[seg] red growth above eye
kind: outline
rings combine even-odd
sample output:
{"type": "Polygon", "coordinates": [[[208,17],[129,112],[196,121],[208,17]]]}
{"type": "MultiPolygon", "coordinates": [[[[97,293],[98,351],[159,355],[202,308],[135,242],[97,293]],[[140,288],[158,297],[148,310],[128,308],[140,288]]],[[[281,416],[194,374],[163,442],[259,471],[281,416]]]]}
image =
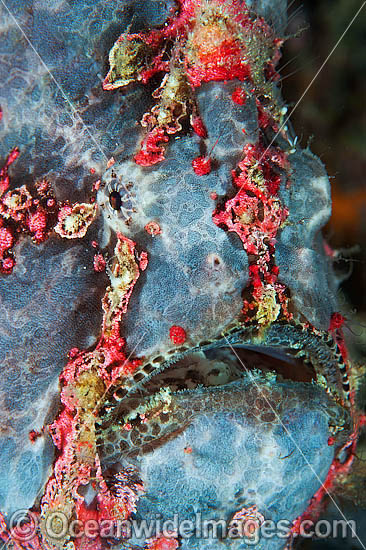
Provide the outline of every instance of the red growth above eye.
{"type": "Polygon", "coordinates": [[[246,94],[244,90],[239,87],[237,87],[232,94],[232,98],[233,102],[239,105],[244,105],[246,101],[246,94]]]}
{"type": "Polygon", "coordinates": [[[170,328],[169,334],[171,341],[175,344],[182,344],[185,342],[186,338],[186,333],[184,329],[180,326],[175,326],[175,325],[170,328]]]}
{"type": "Polygon", "coordinates": [[[207,131],[201,117],[197,116],[193,116],[192,119],[192,127],[194,131],[198,136],[202,138],[206,138],[207,136],[207,131]]]}

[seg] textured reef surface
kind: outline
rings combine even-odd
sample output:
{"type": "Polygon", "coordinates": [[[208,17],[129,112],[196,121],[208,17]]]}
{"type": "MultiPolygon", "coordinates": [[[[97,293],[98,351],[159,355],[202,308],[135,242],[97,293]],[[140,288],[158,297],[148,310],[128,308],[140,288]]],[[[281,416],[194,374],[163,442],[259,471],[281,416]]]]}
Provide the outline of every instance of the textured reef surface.
{"type": "Polygon", "coordinates": [[[27,550],[137,548],[156,550],[231,548],[290,549],[302,529],[302,520],[316,520],[326,494],[351,467],[362,417],[355,406],[356,376],[343,337],[332,251],[320,233],[331,212],[330,184],[323,164],[309,149],[300,148],[291,128],[276,69],[286,35],[286,1],[193,0],[133,2],[25,1],[0,4],[0,154],[3,160],[0,175],[0,296],[2,373],[0,387],[0,537],[8,548],[27,550]],[[224,522],[217,533],[182,535],[180,523],[197,521],[224,522]],[[261,531],[266,522],[287,521],[275,536],[262,538],[261,531]],[[129,521],[149,527],[129,533],[129,521]]]}

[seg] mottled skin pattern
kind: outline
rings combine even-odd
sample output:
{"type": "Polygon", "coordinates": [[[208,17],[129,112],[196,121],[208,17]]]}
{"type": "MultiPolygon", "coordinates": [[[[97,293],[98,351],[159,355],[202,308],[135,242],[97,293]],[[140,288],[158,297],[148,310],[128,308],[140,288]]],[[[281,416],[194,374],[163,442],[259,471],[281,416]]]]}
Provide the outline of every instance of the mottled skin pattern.
{"type": "Polygon", "coordinates": [[[89,264],[92,249],[89,240],[89,246],[73,246],[58,242],[48,242],[40,247],[25,241],[18,251],[19,259],[16,271],[1,286],[1,349],[2,353],[1,400],[1,472],[0,493],[1,509],[6,512],[32,505],[40,486],[45,482],[54,453],[54,449],[47,433],[32,444],[29,438],[30,430],[41,431],[44,424],[52,419],[58,410],[58,374],[64,365],[66,355],[71,348],[78,345],[88,346],[94,343],[97,333],[96,325],[101,319],[100,304],[101,294],[95,283],[95,276],[83,268],[89,264]],[[80,324],[80,314],[72,315],[72,311],[80,307],[80,295],[84,296],[83,304],[84,320],[80,324]]]}
{"type": "MultiPolygon", "coordinates": [[[[4,428],[6,437],[0,458],[6,470],[9,453],[16,453],[8,479],[0,485],[3,514],[32,505],[40,523],[33,548],[56,548],[45,528],[49,514],[62,510],[70,520],[148,517],[158,511],[167,519],[172,513],[187,514],[202,509],[208,518],[212,508],[227,519],[244,507],[258,506],[266,518],[301,515],[353,428],[347,413],[353,398],[348,379],[349,365],[338,321],[334,323],[336,282],[320,231],[330,215],[330,185],[322,164],[308,151],[296,147],[291,131],[284,122],[286,110],[276,86],[276,66],[286,15],[285,3],[248,1],[249,12],[241,2],[202,2],[185,0],[156,35],[148,29],[165,21],[170,6],[144,6],[140,20],[149,21],[144,32],[124,36],[117,45],[122,48],[123,69],[144,83],[166,72],[166,77],[150,98],[150,90],[132,86],[124,97],[125,122],[114,122],[120,96],[100,99],[95,91],[85,94],[85,115],[94,119],[94,126],[75,139],[80,120],[74,111],[69,125],[62,125],[59,90],[46,107],[44,92],[32,87],[41,108],[40,141],[53,137],[40,151],[52,149],[49,173],[56,171],[55,188],[62,200],[73,197],[63,182],[77,177],[69,168],[75,157],[79,182],[106,157],[118,135],[121,145],[99,182],[94,182],[100,222],[87,235],[82,254],[99,247],[104,248],[109,282],[103,300],[103,320],[93,313],[99,280],[89,280],[77,250],[78,267],[70,271],[73,285],[55,283],[55,294],[73,310],[77,293],[83,296],[90,325],[81,320],[67,325],[67,318],[53,309],[38,316],[49,331],[57,326],[62,335],[53,359],[53,348],[38,350],[49,366],[41,370],[33,395],[29,373],[24,377],[27,390],[21,403],[14,388],[3,399],[5,411],[19,407],[19,414],[4,428]],[[276,378],[266,360],[250,365],[266,374],[246,374],[245,349],[272,356],[273,365],[281,363],[285,379],[294,369],[301,383],[276,378]],[[127,67],[124,45],[128,37],[144,43],[144,56],[135,67],[127,67]],[[63,356],[75,344],[86,351],[72,350],[60,377],[61,399],[48,408],[51,393],[57,394],[57,376],[64,365],[63,356]],[[244,362],[224,355],[231,346],[244,351],[244,362]],[[292,457],[286,425],[303,454],[292,457]],[[7,436],[22,419],[22,434],[7,436]],[[234,470],[230,483],[220,484],[227,470],[234,470]],[[57,450],[52,470],[52,450],[49,433],[57,450]],[[21,450],[21,441],[29,431],[31,437],[21,450]],[[42,392],[49,392],[39,407],[37,400],[42,392]],[[277,479],[274,489],[269,487],[267,479],[277,479]],[[313,468],[302,475],[306,462],[313,468]],[[59,158],[66,160],[58,171],[59,158]],[[141,119],[142,133],[135,121],[141,119]],[[160,493],[165,497],[156,505],[160,493]]],[[[32,102],[15,92],[12,103],[4,93],[4,120],[20,130],[26,116],[11,114],[19,101],[24,112],[32,102]]],[[[65,538],[56,547],[101,549],[112,541],[65,538]]],[[[66,86],[73,61],[74,34],[63,37],[70,50],[58,77],[66,86]]],[[[25,159],[37,154],[40,142],[30,143],[24,136],[25,155],[18,166],[24,170],[25,159]]],[[[42,9],[23,22],[28,33],[47,13],[42,9]]],[[[8,363],[5,390],[17,379],[17,370],[8,363]]],[[[82,80],[70,88],[76,97],[91,85],[82,80]]],[[[181,546],[205,549],[208,541],[194,540],[181,546]]],[[[103,6],[97,2],[90,23],[99,21],[103,6]]],[[[241,542],[213,542],[210,547],[237,547],[241,542]]],[[[77,30],[89,45],[90,29],[83,25],[77,30]]],[[[55,257],[67,262],[67,250],[56,247],[55,257]]],[[[30,321],[29,334],[37,334],[37,315],[30,321]]],[[[14,287],[24,285],[19,272],[13,277],[14,287]]],[[[3,540],[12,541],[17,533],[4,531],[3,540]]],[[[89,64],[81,64],[85,74],[94,66],[87,54],[89,64]]],[[[275,540],[270,549],[283,548],[284,541],[275,540]]],[[[43,291],[52,303],[52,290],[46,285],[43,291]]],[[[97,32],[119,34],[103,25],[97,32]]],[[[61,4],[55,13],[68,17],[61,4]]],[[[31,71],[24,79],[31,90],[31,71]]],[[[105,90],[114,89],[107,76],[105,90]]],[[[29,550],[32,544],[25,542],[19,547],[29,550]]],[[[41,51],[47,57],[46,39],[41,51]]],[[[133,542],[144,546],[144,537],[133,542]]]]}
{"type": "Polygon", "coordinates": [[[188,329],[188,344],[215,336],[220,328],[224,328],[241,309],[240,294],[247,281],[248,262],[237,236],[226,234],[212,223],[212,213],[215,203],[210,194],[226,195],[230,187],[230,172],[239,158],[241,147],[250,141],[256,141],[258,132],[254,99],[249,100],[244,108],[231,102],[231,94],[238,84],[234,82],[227,85],[216,83],[211,95],[209,85],[203,86],[199,98],[205,124],[204,107],[213,108],[213,112],[220,113],[208,128],[210,139],[205,145],[209,151],[219,136],[219,142],[213,152],[213,157],[220,165],[205,177],[196,176],[191,165],[192,159],[199,155],[200,138],[184,137],[171,146],[167,154],[167,160],[152,168],[141,167],[130,161],[113,166],[103,177],[104,188],[97,200],[101,204],[106,227],[122,232],[137,241],[143,250],[149,250],[149,268],[139,284],[138,294],[125,319],[124,328],[129,348],[139,355],[148,355],[162,352],[172,344],[169,338],[169,326],[180,325],[188,329]],[[126,215],[123,211],[116,212],[110,205],[108,198],[112,188],[118,190],[124,198],[125,186],[133,196],[131,202],[136,211],[126,215]],[[156,221],[161,229],[161,235],[152,237],[143,229],[149,221],[156,221]],[[226,105],[220,111],[215,109],[215,105],[226,105]],[[129,225],[124,224],[128,215],[131,219],[129,225]]]}
{"type": "MultiPolygon", "coordinates": [[[[157,512],[156,491],[167,491],[160,513],[166,518],[188,505],[189,498],[184,491],[176,506],[169,507],[174,500],[167,487],[190,484],[184,477],[194,475],[190,466],[184,466],[185,473],[180,480],[172,473],[181,459],[175,455],[181,444],[197,437],[188,434],[198,420],[176,408],[179,393],[168,398],[158,394],[159,380],[162,387],[181,386],[172,365],[189,362],[189,354],[229,346],[257,346],[271,353],[302,358],[314,369],[318,383],[332,393],[342,405],[349,399],[349,385],[344,353],[327,331],[337,307],[335,296],[337,285],[320,231],[329,218],[331,209],[329,180],[321,163],[311,152],[294,146],[294,137],[289,129],[279,124],[271,126],[250,87],[235,80],[229,83],[208,82],[195,89],[197,111],[207,132],[204,136],[179,136],[179,140],[169,143],[160,162],[151,166],[140,166],[128,159],[114,165],[104,176],[98,198],[107,227],[114,231],[122,231],[148,251],[150,268],[138,282],[139,296],[131,304],[122,324],[130,349],[145,356],[143,364],[120,388],[109,392],[98,423],[99,451],[105,466],[117,469],[131,463],[135,455],[148,455],[138,461],[138,469],[148,488],[146,499],[142,498],[141,518],[157,512]],[[217,205],[216,216],[222,211],[224,198],[233,196],[232,172],[241,160],[246,147],[263,139],[270,145],[262,150],[260,162],[272,146],[272,163],[277,155],[276,188],[284,218],[273,242],[256,251],[251,243],[243,241],[246,257],[240,250],[240,234],[235,235],[222,223],[212,227],[212,201],[217,205]],[[267,252],[279,270],[277,279],[278,309],[269,323],[243,318],[235,303],[243,289],[250,286],[256,261],[261,269],[261,259],[267,252]],[[188,336],[179,348],[168,339],[170,325],[181,325],[188,336]],[[197,173],[191,160],[200,154],[210,156],[210,169],[204,175],[197,173]],[[172,449],[167,470],[147,473],[167,455],[169,444],[172,449]],[[111,191],[120,193],[123,208],[116,208],[109,198],[111,191]],[[156,223],[160,230],[156,236],[145,231],[149,223],[156,223]],[[239,87],[246,100],[237,104],[232,98],[239,87]],[[162,444],[162,456],[158,450],[162,444]]],[[[208,384],[197,366],[185,373],[188,385],[208,384]]],[[[196,499],[206,498],[204,488],[199,488],[196,499]]],[[[286,512],[295,515],[301,513],[300,505],[286,512]]],[[[262,496],[266,504],[273,503],[273,495],[262,496]]],[[[196,398],[204,410],[201,393],[197,388],[196,398]]],[[[273,101],[283,105],[274,88],[273,101]]],[[[228,514],[228,507],[219,496],[219,501],[228,514]]],[[[280,548],[281,542],[272,541],[273,548],[280,548]]],[[[201,548],[205,548],[205,541],[195,542],[201,548]]],[[[189,402],[193,409],[193,394],[189,394],[189,402]]],[[[219,419],[211,417],[212,427],[219,419]]],[[[217,498],[214,490],[209,500],[217,498]]],[[[248,217],[242,224],[252,223],[248,217]]],[[[209,461],[215,460],[208,451],[209,461]]],[[[295,480],[296,469],[291,470],[295,480]]]]}
{"type": "MultiPolygon", "coordinates": [[[[225,85],[218,83],[204,85],[197,96],[201,115],[208,130],[207,147],[209,151],[218,139],[212,155],[219,165],[208,175],[203,177],[195,175],[189,161],[198,151],[199,139],[182,138],[169,149],[167,160],[153,168],[142,168],[129,161],[112,167],[104,177],[105,187],[98,197],[107,226],[122,231],[140,243],[143,249],[150,252],[150,268],[140,283],[141,289],[125,318],[125,332],[130,349],[139,354],[153,356],[174,348],[169,339],[169,326],[176,324],[189,328],[187,346],[215,338],[240,312],[239,297],[249,278],[247,257],[237,236],[224,232],[212,224],[213,192],[222,197],[231,189],[230,173],[246,143],[257,141],[256,108],[253,100],[248,99],[244,107],[231,103],[231,95],[236,86],[236,82],[225,85]],[[110,206],[108,198],[111,189],[117,189],[124,197],[126,186],[131,190],[135,212],[117,212],[110,206]],[[144,227],[152,219],[162,228],[162,234],[155,237],[147,234],[144,227]],[[215,109],[216,102],[230,106],[228,110],[215,109]]],[[[328,179],[320,162],[308,151],[298,151],[289,158],[295,167],[291,172],[291,185],[283,178],[279,193],[290,213],[285,227],[281,229],[276,245],[276,262],[280,269],[279,281],[283,282],[290,291],[298,319],[324,331],[328,328],[331,314],[336,309],[335,292],[336,282],[331,270],[331,264],[325,253],[320,229],[330,216],[330,193],[328,179]]]]}
{"type": "MultiPolygon", "coordinates": [[[[228,83],[203,83],[196,92],[199,114],[207,131],[206,139],[197,136],[183,137],[168,146],[165,160],[152,167],[139,166],[129,160],[115,165],[104,175],[98,196],[107,228],[124,233],[138,242],[149,254],[150,267],[138,283],[139,292],[124,318],[124,331],[130,349],[148,359],[174,353],[175,347],[169,339],[169,326],[180,325],[187,330],[186,348],[195,347],[204,341],[219,340],[221,331],[225,334],[235,318],[240,321],[239,297],[249,278],[247,254],[242,250],[238,236],[212,225],[212,212],[215,205],[232,192],[231,172],[240,160],[243,148],[258,141],[260,135],[257,106],[248,86],[241,86],[246,98],[244,105],[235,104],[231,98],[239,83],[235,81],[228,83]],[[196,175],[191,165],[192,158],[205,151],[212,157],[212,171],[204,176],[196,175]],[[108,200],[112,190],[120,192],[123,207],[116,210],[108,200]],[[152,221],[160,226],[161,234],[152,237],[144,228],[152,221]]],[[[287,155],[288,168],[279,172],[280,181],[278,195],[288,214],[276,237],[274,259],[279,269],[278,282],[284,284],[291,299],[291,314],[287,321],[300,327],[287,337],[279,330],[279,346],[299,349],[298,340],[306,327],[319,330],[319,348],[323,347],[322,340],[328,340],[327,331],[332,313],[336,310],[336,281],[330,260],[326,254],[320,230],[329,218],[331,209],[329,180],[321,163],[310,151],[292,148],[292,136],[278,135],[276,143],[287,155]]],[[[329,378],[328,382],[342,399],[342,384],[338,363],[343,363],[337,350],[332,359],[315,366],[319,373],[329,378]]],[[[270,338],[255,335],[263,345],[271,345],[270,338]]],[[[254,337],[243,335],[244,341],[254,337]]]]}
{"type": "MultiPolygon", "coordinates": [[[[11,188],[18,187],[45,176],[51,180],[58,199],[71,201],[90,196],[91,185],[105,169],[105,160],[115,152],[115,144],[119,142],[132,151],[139,131],[130,127],[141,117],[148,93],[135,90],[126,95],[123,107],[118,98],[101,92],[100,80],[101,60],[120,30],[127,27],[134,16],[135,25],[160,24],[166,19],[170,4],[137,2],[132,8],[125,2],[58,2],[41,2],[35,5],[33,0],[11,1],[5,2],[15,19],[0,5],[1,30],[0,95],[0,148],[1,164],[13,147],[18,146],[21,154],[11,168],[11,188]],[[81,119],[71,108],[65,97],[80,111],[81,119]],[[20,25],[36,51],[32,49],[16,23],[20,25]],[[36,52],[54,76],[53,80],[36,52]],[[111,122],[106,132],[106,118],[111,122]],[[120,110],[126,111],[122,120],[120,110]],[[122,127],[128,121],[125,133],[122,127]]],[[[61,242],[58,238],[37,247],[25,239],[16,249],[17,267],[13,274],[1,277],[0,310],[1,327],[0,344],[2,372],[0,388],[1,417],[0,424],[0,509],[6,514],[32,505],[42,489],[52,466],[54,448],[47,433],[42,435],[43,426],[51,422],[60,407],[58,378],[67,360],[67,353],[74,347],[87,348],[96,344],[102,318],[101,299],[108,280],[106,274],[93,272],[93,240],[98,240],[98,227],[94,227],[82,242],[61,242]],[[29,440],[29,433],[33,430],[41,435],[33,443],[29,440]]]]}
{"type": "MultiPolygon", "coordinates": [[[[325,403],[323,392],[308,385],[296,384],[273,384],[258,377],[257,385],[244,380],[206,392],[202,390],[193,395],[188,392],[177,395],[177,403],[183,411],[183,417],[191,416],[190,424],[182,433],[155,450],[141,457],[121,459],[138,469],[148,488],[147,493],[141,497],[137,513],[139,518],[152,518],[160,513],[164,517],[178,517],[194,519],[197,511],[201,512],[203,520],[224,518],[228,521],[241,506],[256,505],[265,518],[276,521],[287,516],[290,509],[292,514],[299,515],[305,507],[310,495],[315,492],[319,484],[313,472],[318,472],[321,477],[325,475],[327,461],[332,460],[332,451],[324,445],[323,438],[331,421],[329,415],[336,410],[330,400],[325,403]],[[179,498],[174,497],[178,485],[181,489],[179,498]],[[302,454],[292,450],[298,445],[301,449],[302,454]],[[283,427],[278,418],[285,423],[288,433],[283,427]],[[305,464],[310,461],[313,471],[305,464]],[[315,441],[319,451],[314,452],[315,441]]],[[[206,540],[198,535],[182,540],[182,548],[245,548],[250,546],[239,540],[206,540]]],[[[255,548],[271,550],[283,546],[283,542],[276,536],[271,540],[261,540],[255,548]]],[[[339,418],[332,420],[338,423],[344,421],[339,418]]]]}

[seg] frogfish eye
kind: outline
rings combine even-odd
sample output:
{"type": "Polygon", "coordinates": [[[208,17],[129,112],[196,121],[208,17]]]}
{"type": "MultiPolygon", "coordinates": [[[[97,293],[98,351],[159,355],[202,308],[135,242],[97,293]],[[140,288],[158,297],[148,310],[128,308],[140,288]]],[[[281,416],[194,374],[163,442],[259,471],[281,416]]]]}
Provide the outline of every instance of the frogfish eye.
{"type": "Polygon", "coordinates": [[[114,190],[110,192],[109,197],[109,202],[111,207],[115,210],[119,211],[121,208],[122,204],[122,200],[120,195],[118,191],[114,190]]]}

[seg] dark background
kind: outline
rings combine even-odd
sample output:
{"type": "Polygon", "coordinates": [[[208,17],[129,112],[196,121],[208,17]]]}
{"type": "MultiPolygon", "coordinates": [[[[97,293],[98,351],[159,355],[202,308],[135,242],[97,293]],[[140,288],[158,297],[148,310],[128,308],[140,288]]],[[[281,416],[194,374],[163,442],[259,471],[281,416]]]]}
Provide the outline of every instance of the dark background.
{"type": "MultiPolygon", "coordinates": [[[[333,206],[332,216],[323,233],[332,248],[341,250],[344,259],[336,263],[336,268],[344,279],[340,288],[340,301],[342,312],[346,314],[350,346],[356,361],[365,364],[366,352],[366,131],[366,5],[342,40],[292,116],[291,120],[302,146],[306,146],[310,140],[310,149],[321,158],[331,179],[333,206]]],[[[287,31],[290,36],[284,47],[283,57],[280,63],[283,96],[292,108],[296,103],[362,4],[362,0],[294,0],[289,0],[290,21],[287,31]]],[[[366,442],[363,434],[350,479],[340,492],[333,496],[347,519],[355,519],[357,523],[357,533],[366,547],[366,442]]],[[[302,541],[300,550],[350,550],[363,548],[358,540],[302,541]]],[[[366,410],[366,382],[359,396],[359,405],[366,410]]],[[[328,518],[341,517],[331,504],[328,508],[328,518]]]]}
{"type": "MultiPolygon", "coordinates": [[[[291,119],[302,146],[306,146],[310,139],[311,150],[321,158],[331,179],[333,203],[333,212],[330,222],[325,229],[325,235],[332,248],[341,249],[345,259],[337,263],[336,267],[346,279],[341,286],[342,292],[353,311],[351,324],[360,324],[356,331],[360,338],[358,353],[365,354],[366,294],[366,185],[365,181],[366,167],[366,46],[366,5],[342,40],[292,116],[291,119]]],[[[283,57],[280,63],[282,80],[283,95],[290,105],[294,106],[362,4],[362,0],[293,0],[289,0],[290,21],[287,31],[292,36],[285,42],[283,57]]]]}

